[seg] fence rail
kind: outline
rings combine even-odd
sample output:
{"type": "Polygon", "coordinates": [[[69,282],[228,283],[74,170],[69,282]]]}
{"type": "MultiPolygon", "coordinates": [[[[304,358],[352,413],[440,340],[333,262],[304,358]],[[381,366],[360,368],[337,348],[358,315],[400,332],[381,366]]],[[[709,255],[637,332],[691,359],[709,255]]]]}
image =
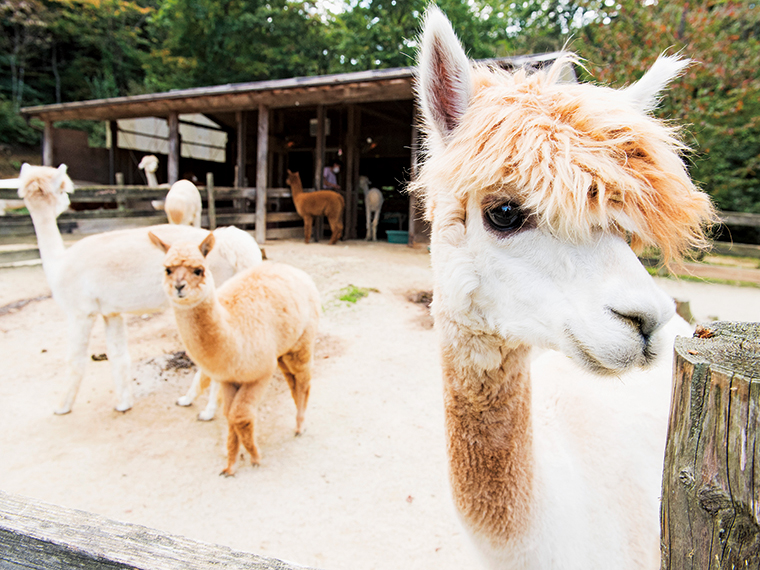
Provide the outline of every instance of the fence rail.
{"type": "Polygon", "coordinates": [[[72,568],[96,570],[136,569],[145,570],[208,570],[222,568],[226,570],[304,570],[306,568],[276,559],[233,550],[227,547],[209,544],[138,525],[118,522],[90,513],[49,504],[33,499],[0,492],[0,568],[11,570],[62,570],[72,568]]]}

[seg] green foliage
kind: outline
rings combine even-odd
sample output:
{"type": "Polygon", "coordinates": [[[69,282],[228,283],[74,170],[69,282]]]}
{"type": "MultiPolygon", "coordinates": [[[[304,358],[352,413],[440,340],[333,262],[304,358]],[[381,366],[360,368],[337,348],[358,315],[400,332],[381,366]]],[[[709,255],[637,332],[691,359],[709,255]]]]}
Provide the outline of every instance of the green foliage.
{"type": "Polygon", "coordinates": [[[695,149],[690,159],[692,176],[713,198],[720,209],[760,213],[760,181],[757,176],[760,165],[760,57],[760,3],[718,1],[695,3],[682,0],[644,4],[638,0],[621,0],[611,15],[611,23],[595,22],[585,27],[572,47],[587,59],[587,68],[593,77],[605,83],[626,84],[638,79],[661,52],[680,53],[696,61],[684,75],[672,85],[659,110],[659,115],[687,125],[687,140],[695,149]]]}
{"type": "Polygon", "coordinates": [[[14,107],[13,103],[9,101],[0,100],[0,143],[16,145],[17,144],[29,146],[33,146],[39,144],[40,140],[40,133],[31,127],[23,120],[14,107]]]}
{"type": "Polygon", "coordinates": [[[371,291],[376,291],[376,289],[362,288],[351,284],[338,291],[338,295],[337,296],[338,300],[353,304],[357,302],[360,299],[368,296],[371,291]]]}

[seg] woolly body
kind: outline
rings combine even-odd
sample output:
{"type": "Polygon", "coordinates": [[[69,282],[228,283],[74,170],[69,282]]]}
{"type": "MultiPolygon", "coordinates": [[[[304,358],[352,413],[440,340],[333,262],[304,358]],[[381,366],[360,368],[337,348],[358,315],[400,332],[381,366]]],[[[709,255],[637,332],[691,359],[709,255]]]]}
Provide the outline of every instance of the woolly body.
{"type": "Polygon", "coordinates": [[[255,408],[278,365],[286,378],[297,406],[297,434],[301,433],[310,386],[312,358],[320,310],[319,294],[311,278],[303,271],[284,264],[267,262],[235,276],[217,290],[212,276],[207,273],[204,242],[199,249],[198,242],[183,243],[168,247],[156,240],[156,244],[166,251],[164,289],[173,306],[179,331],[189,355],[209,378],[222,384],[225,414],[229,423],[228,446],[228,463],[223,473],[229,476],[233,473],[240,442],[249,452],[253,463],[258,464],[260,457],[254,436],[254,416],[255,408]]]}
{"type": "Polygon", "coordinates": [[[200,193],[195,184],[188,180],[179,180],[172,185],[167,194],[164,203],[164,207],[169,223],[181,225],[190,225],[199,228],[201,227],[202,203],[200,193]]]}
{"type": "MultiPolygon", "coordinates": [[[[84,371],[88,341],[95,317],[102,314],[105,320],[109,359],[115,384],[119,411],[126,411],[132,404],[129,386],[130,361],[127,346],[126,327],[121,313],[142,313],[161,310],[169,306],[163,291],[160,272],[163,257],[148,238],[149,231],[156,233],[168,242],[191,239],[202,240],[209,232],[187,226],[164,225],[115,231],[85,237],[66,250],[55,219],[69,205],[68,193],[74,189],[63,165],[58,168],[36,167],[25,164],[21,169],[19,191],[32,216],[45,273],[55,300],[67,314],[69,323],[69,364],[70,388],[56,413],[68,413],[71,409],[84,371]]],[[[212,270],[222,282],[235,273],[261,262],[261,253],[252,237],[241,230],[225,228],[220,234],[220,244],[209,261],[212,270]]]]}
{"type": "Polygon", "coordinates": [[[436,7],[426,13],[419,68],[418,93],[425,123],[426,158],[413,189],[423,196],[432,227],[431,258],[435,282],[432,309],[441,348],[449,468],[454,500],[463,524],[488,566],[497,569],[651,569],[659,564],[658,503],[670,388],[670,355],[674,333],[690,331],[683,321],[673,320],[673,303],[654,283],[624,238],[629,235],[633,246],[658,245],[666,258],[705,241],[701,227],[715,218],[709,199],[692,185],[680,156],[684,148],[672,128],[646,114],[661,88],[687,64],[676,58],[663,58],[639,83],[621,91],[590,85],[559,83],[562,67],[575,60],[567,55],[546,71],[509,73],[470,65],[448,21],[436,7]],[[531,360],[531,347],[550,350],[531,360]]]}

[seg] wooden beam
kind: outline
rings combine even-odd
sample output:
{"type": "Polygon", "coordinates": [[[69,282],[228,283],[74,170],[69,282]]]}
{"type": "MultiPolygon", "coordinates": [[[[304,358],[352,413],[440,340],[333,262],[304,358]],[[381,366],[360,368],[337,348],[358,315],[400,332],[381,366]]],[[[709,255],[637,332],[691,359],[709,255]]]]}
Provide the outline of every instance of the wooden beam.
{"type": "Polygon", "coordinates": [[[54,166],[54,153],[53,130],[53,126],[52,121],[45,121],[44,125],[43,142],[43,166],[54,166]]]}
{"type": "Polygon", "coordinates": [[[260,105],[258,112],[257,160],[256,167],[256,213],[255,236],[256,241],[261,245],[265,243],[266,237],[267,182],[268,150],[269,124],[269,110],[265,105],[260,105]]]}
{"type": "Polygon", "coordinates": [[[318,190],[322,190],[322,173],[325,162],[325,148],[326,144],[325,123],[325,109],[324,105],[317,105],[317,128],[316,137],[315,158],[314,162],[315,164],[314,187],[318,190]]]}
{"type": "Polygon", "coordinates": [[[180,142],[179,123],[179,114],[176,112],[171,112],[168,117],[169,131],[169,146],[167,172],[168,183],[172,184],[179,179],[180,142]]]}
{"type": "Polygon", "coordinates": [[[246,186],[245,181],[246,159],[246,132],[247,112],[240,110],[236,112],[237,136],[237,147],[236,170],[235,187],[242,188],[246,186]]]}
{"type": "Polygon", "coordinates": [[[12,570],[79,568],[97,570],[111,570],[131,568],[158,570],[210,570],[220,568],[228,570],[307,570],[301,566],[295,566],[279,560],[233,550],[229,547],[208,544],[138,525],[113,521],[102,516],[45,503],[37,500],[0,492],[0,568],[12,570]]]}
{"type": "Polygon", "coordinates": [[[118,122],[114,120],[109,122],[110,139],[109,144],[110,144],[109,153],[109,182],[112,184],[116,184],[116,155],[118,143],[118,122]]]}

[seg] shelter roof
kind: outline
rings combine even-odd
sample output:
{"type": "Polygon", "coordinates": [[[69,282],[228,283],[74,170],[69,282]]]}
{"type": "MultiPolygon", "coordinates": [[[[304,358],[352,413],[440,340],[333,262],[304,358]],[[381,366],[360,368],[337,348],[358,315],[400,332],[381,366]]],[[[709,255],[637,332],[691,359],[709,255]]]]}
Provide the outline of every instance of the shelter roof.
{"type": "MultiPolygon", "coordinates": [[[[172,113],[217,113],[257,108],[261,104],[274,108],[402,100],[413,98],[414,67],[404,67],[328,75],[292,78],[201,87],[156,93],[21,108],[22,115],[49,121],[84,119],[89,120],[112,120],[150,116],[165,117],[172,113]]],[[[509,68],[543,65],[556,59],[561,52],[484,60],[483,63],[509,68]]]]}

